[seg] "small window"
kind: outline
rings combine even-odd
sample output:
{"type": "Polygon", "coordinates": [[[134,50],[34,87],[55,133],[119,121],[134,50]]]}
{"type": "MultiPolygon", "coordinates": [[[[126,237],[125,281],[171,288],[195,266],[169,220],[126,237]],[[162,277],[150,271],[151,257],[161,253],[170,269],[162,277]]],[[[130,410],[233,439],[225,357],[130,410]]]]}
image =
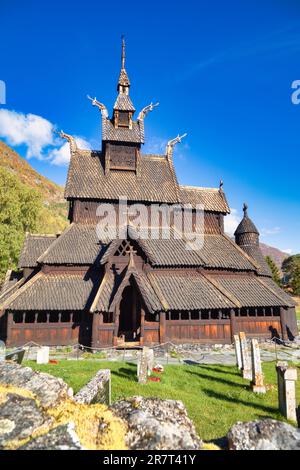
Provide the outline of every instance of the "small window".
{"type": "Polygon", "coordinates": [[[46,312],[42,312],[38,314],[37,319],[37,323],[46,323],[47,321],[47,316],[46,312]]]}
{"type": "Polygon", "coordinates": [[[25,323],[34,323],[35,321],[35,313],[33,312],[27,312],[25,318],[25,323]]]}
{"type": "Polygon", "coordinates": [[[23,312],[17,312],[19,313],[14,313],[13,318],[14,323],[23,323],[23,312]]]}
{"type": "Polygon", "coordinates": [[[51,312],[50,315],[49,322],[52,323],[57,323],[59,320],[59,316],[57,312],[51,312]]]}

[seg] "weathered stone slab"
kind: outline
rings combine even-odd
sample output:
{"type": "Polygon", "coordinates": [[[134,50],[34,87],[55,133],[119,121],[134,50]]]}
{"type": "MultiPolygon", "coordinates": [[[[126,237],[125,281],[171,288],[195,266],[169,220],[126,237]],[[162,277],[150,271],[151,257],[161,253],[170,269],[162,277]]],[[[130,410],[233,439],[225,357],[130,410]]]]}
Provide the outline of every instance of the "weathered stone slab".
{"type": "Polygon", "coordinates": [[[256,421],[245,423],[236,423],[230,430],[227,436],[230,450],[300,450],[300,430],[288,424],[270,419],[266,419],[261,421],[256,421]]]}
{"type": "Polygon", "coordinates": [[[75,426],[73,422],[64,425],[60,425],[56,427],[50,431],[38,437],[33,439],[26,444],[18,448],[18,450],[84,450],[80,442],[75,430],[75,426]]]}
{"type": "Polygon", "coordinates": [[[241,349],[242,367],[243,378],[250,380],[252,380],[252,374],[251,357],[249,351],[248,345],[245,333],[241,332],[239,333],[241,349]]]}
{"type": "Polygon", "coordinates": [[[13,442],[21,442],[25,439],[30,438],[33,432],[39,431],[52,422],[51,418],[46,416],[44,412],[39,407],[34,399],[25,397],[15,394],[8,393],[5,402],[0,404],[0,449],[3,449],[13,442]]]}
{"type": "Polygon", "coordinates": [[[9,385],[22,388],[31,392],[38,398],[42,406],[47,408],[54,405],[63,399],[73,396],[73,391],[62,379],[54,377],[48,374],[40,372],[34,372],[31,368],[22,366],[12,362],[5,361],[0,363],[0,384],[9,385]]]}
{"type": "Polygon", "coordinates": [[[98,371],[96,375],[75,395],[74,400],[78,403],[85,404],[100,403],[108,405],[112,404],[111,403],[111,371],[108,369],[104,369],[98,371]]]}
{"type": "Polygon", "coordinates": [[[257,339],[252,339],[251,342],[252,367],[252,383],[251,383],[253,391],[256,393],[262,393],[262,394],[266,393],[266,388],[264,385],[264,380],[261,361],[259,345],[257,339]]]}
{"type": "Polygon", "coordinates": [[[297,413],[296,392],[297,370],[296,368],[288,367],[288,364],[285,362],[278,362],[276,366],[278,385],[278,393],[279,409],[282,414],[288,419],[292,421],[297,422],[297,413]]]}
{"type": "Polygon", "coordinates": [[[149,450],[194,450],[202,448],[202,441],[198,436],[192,421],[188,418],[186,410],[182,402],[173,400],[163,400],[156,398],[145,398],[139,396],[119,401],[113,404],[111,408],[115,414],[127,422],[128,428],[126,443],[129,449],[134,450],[142,449],[149,450]]]}
{"type": "Polygon", "coordinates": [[[49,360],[49,356],[50,348],[46,346],[42,346],[44,347],[40,347],[37,351],[37,364],[48,364],[49,360]]]}
{"type": "Polygon", "coordinates": [[[243,369],[242,368],[242,364],[241,349],[240,340],[238,335],[234,335],[234,343],[236,359],[236,363],[239,370],[243,369]]]}
{"type": "Polygon", "coordinates": [[[141,353],[137,368],[138,382],[144,384],[147,382],[147,379],[149,375],[150,375],[154,365],[154,350],[147,347],[143,347],[141,353]]]}
{"type": "Polygon", "coordinates": [[[11,361],[15,362],[18,364],[22,364],[26,350],[24,349],[17,349],[17,350],[7,353],[5,359],[11,361]]]}

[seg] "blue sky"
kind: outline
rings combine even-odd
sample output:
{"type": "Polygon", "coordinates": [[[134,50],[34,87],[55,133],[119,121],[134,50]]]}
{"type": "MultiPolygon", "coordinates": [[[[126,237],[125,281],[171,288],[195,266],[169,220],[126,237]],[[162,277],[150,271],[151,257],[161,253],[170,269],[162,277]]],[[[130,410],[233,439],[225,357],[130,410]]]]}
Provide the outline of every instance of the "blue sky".
{"type": "Polygon", "coordinates": [[[131,96],[137,110],[153,101],[159,101],[161,105],[146,118],[146,151],[161,151],[167,141],[179,133],[188,132],[188,136],[175,152],[175,163],[179,181],[183,184],[217,187],[221,177],[224,181],[224,189],[233,212],[230,222],[233,227],[240,215],[243,201],[247,202],[251,216],[261,232],[261,240],[284,250],[300,251],[300,197],[299,186],[300,164],[300,105],[291,104],[292,82],[300,78],[300,3],[295,0],[194,1],[178,2],[164,1],[138,2],[134,0],[105,2],[88,0],[77,2],[46,0],[42,4],[36,1],[0,0],[0,80],[5,81],[7,89],[6,105],[0,106],[0,138],[13,145],[38,171],[61,184],[65,182],[67,167],[62,165],[66,152],[61,153],[61,143],[48,132],[52,124],[82,139],[96,149],[101,146],[100,116],[85,97],[88,93],[95,96],[111,109],[116,95],[116,84],[120,67],[120,36],[125,34],[127,47],[126,67],[131,81],[131,96]]]}

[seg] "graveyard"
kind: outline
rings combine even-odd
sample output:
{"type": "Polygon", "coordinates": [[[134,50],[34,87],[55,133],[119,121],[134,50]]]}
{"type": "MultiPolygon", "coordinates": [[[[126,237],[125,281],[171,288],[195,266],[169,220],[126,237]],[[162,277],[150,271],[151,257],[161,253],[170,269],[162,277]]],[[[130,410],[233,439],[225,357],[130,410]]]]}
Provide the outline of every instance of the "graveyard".
{"type": "MultiPolygon", "coordinates": [[[[253,393],[248,379],[243,379],[236,366],[210,365],[166,365],[162,374],[153,374],[161,377],[161,382],[153,382],[149,381],[145,384],[139,384],[137,380],[137,368],[136,364],[121,361],[115,362],[88,360],[81,361],[71,360],[63,360],[56,364],[39,365],[32,361],[28,361],[24,364],[33,368],[62,378],[73,388],[75,394],[82,387],[96,374],[99,369],[110,369],[112,378],[112,402],[123,398],[135,396],[156,397],[164,399],[181,400],[186,407],[189,416],[192,420],[201,439],[207,442],[212,441],[222,445],[222,440],[232,425],[239,421],[251,421],[269,417],[278,420],[284,420],[278,409],[277,384],[275,362],[263,363],[264,382],[267,390],[265,395],[253,393]]],[[[298,380],[297,385],[297,396],[300,397],[300,384],[298,380]]],[[[298,365],[298,376],[300,373],[300,365],[298,365]]]]}

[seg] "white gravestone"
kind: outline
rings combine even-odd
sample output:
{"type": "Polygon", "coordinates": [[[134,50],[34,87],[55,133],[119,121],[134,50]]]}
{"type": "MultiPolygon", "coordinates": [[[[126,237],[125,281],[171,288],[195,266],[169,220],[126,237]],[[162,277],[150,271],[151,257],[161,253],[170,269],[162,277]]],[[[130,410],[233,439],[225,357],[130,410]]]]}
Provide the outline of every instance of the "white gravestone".
{"type": "Polygon", "coordinates": [[[295,422],[297,421],[296,400],[296,392],[297,370],[296,368],[288,367],[288,364],[284,362],[278,362],[276,366],[277,373],[278,387],[278,393],[279,409],[282,414],[288,419],[295,422]]]}
{"type": "Polygon", "coordinates": [[[261,362],[260,352],[259,345],[257,339],[252,339],[251,342],[252,367],[252,388],[255,393],[266,393],[266,388],[264,385],[264,380],[261,362]]]}
{"type": "Polygon", "coordinates": [[[249,351],[248,345],[245,333],[241,332],[239,333],[241,349],[242,365],[243,378],[250,380],[252,380],[252,374],[251,357],[249,351]]]}
{"type": "Polygon", "coordinates": [[[45,347],[40,347],[37,351],[37,364],[48,364],[49,360],[49,354],[50,348],[47,346],[43,346],[45,347]]]}
{"type": "Polygon", "coordinates": [[[234,342],[236,358],[236,361],[238,369],[241,370],[242,368],[241,348],[240,344],[240,340],[238,335],[234,335],[234,342]]]}
{"type": "Polygon", "coordinates": [[[0,362],[4,361],[5,360],[6,352],[6,347],[4,342],[2,341],[0,341],[0,362]]]}

